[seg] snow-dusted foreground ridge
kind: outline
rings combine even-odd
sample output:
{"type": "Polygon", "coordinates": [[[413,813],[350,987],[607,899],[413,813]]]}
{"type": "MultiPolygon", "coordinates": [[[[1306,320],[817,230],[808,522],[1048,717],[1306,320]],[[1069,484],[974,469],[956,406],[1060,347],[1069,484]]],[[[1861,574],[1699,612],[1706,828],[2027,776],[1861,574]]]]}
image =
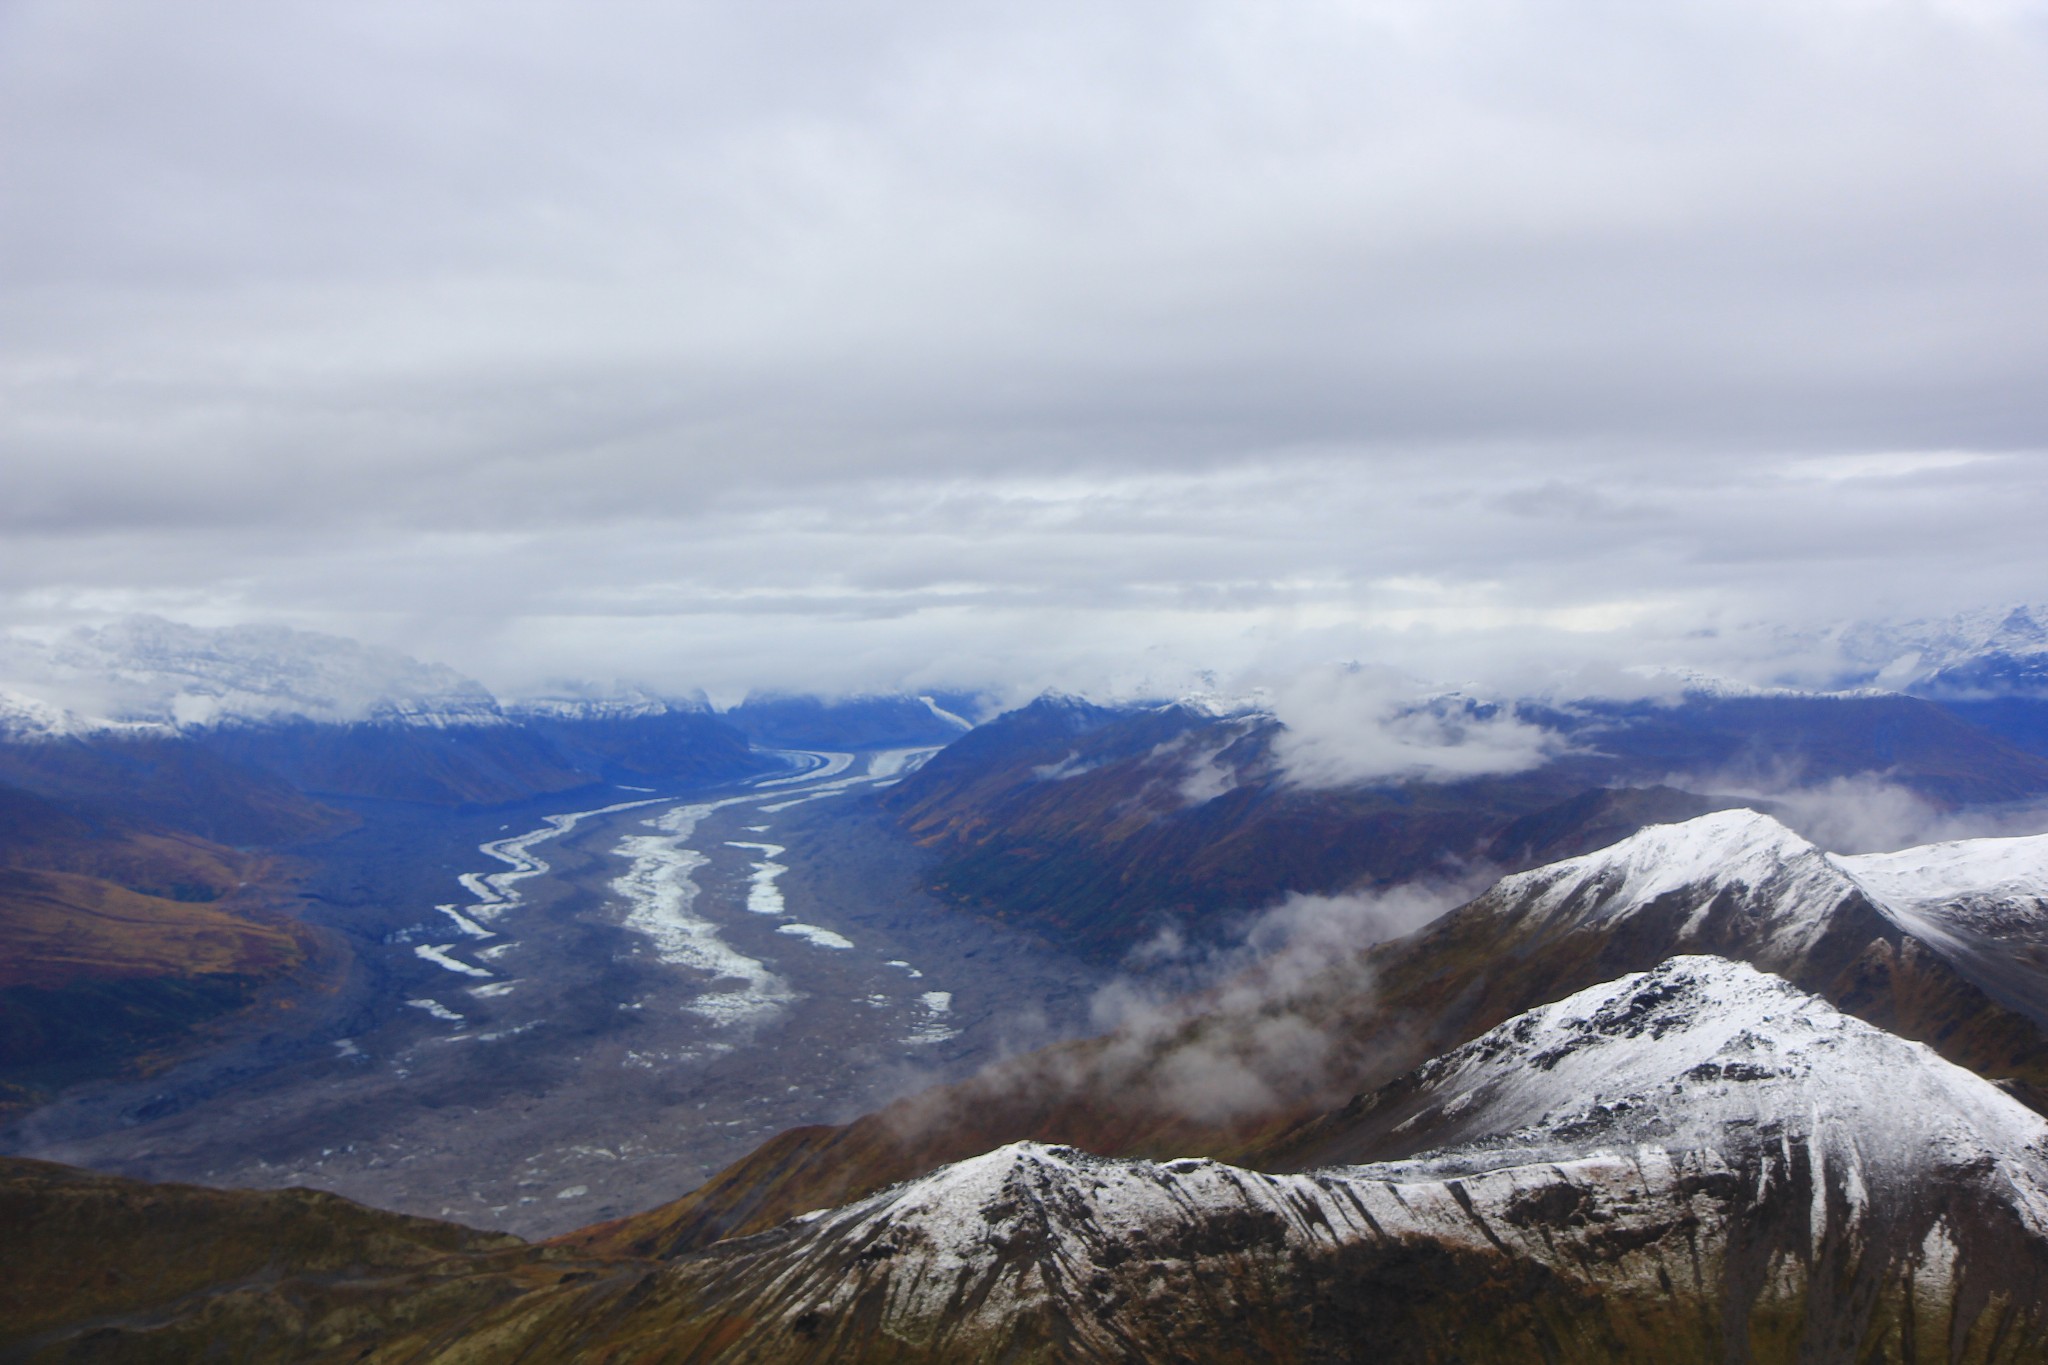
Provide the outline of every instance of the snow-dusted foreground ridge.
{"type": "Polygon", "coordinates": [[[1496,902],[1523,902],[1537,915],[1573,914],[1589,922],[1629,917],[1676,893],[1725,889],[1753,903],[1755,915],[1764,921],[1764,940],[1792,948],[1807,946],[1822,927],[1825,913],[1850,893],[1862,893],[1890,918],[1917,928],[1929,916],[1956,919],[1958,907],[1999,905],[2035,915],[2048,913],[2048,835],[1964,840],[1875,854],[1837,855],[1826,853],[1769,815],[1747,809],[1728,809],[1674,824],[1649,826],[1609,847],[1503,878],[1486,896],[1496,902]]]}
{"type": "Polygon", "coordinates": [[[878,1359],[2048,1360],[2048,1122],[1977,1077],[1751,967],[1697,955],[1615,981],[1516,1017],[1354,1105],[1353,1114],[1455,1134],[1453,1144],[1411,1160],[1287,1175],[1258,1173],[1207,1160],[1111,1160],[1025,1141],[674,1263],[620,1327],[623,1340],[659,1332],[681,1359],[878,1359]]]}
{"type": "Polygon", "coordinates": [[[1504,878],[1465,910],[1550,937],[1582,932],[1608,935],[1657,932],[1677,951],[1715,951],[1791,974],[1809,971],[1832,951],[1860,948],[1876,934],[1910,937],[1939,955],[2007,1006],[2048,1021],[2048,836],[1975,839],[1866,855],[1829,855],[1770,816],[1733,808],[1677,824],[1649,826],[1610,847],[1504,878]]]}

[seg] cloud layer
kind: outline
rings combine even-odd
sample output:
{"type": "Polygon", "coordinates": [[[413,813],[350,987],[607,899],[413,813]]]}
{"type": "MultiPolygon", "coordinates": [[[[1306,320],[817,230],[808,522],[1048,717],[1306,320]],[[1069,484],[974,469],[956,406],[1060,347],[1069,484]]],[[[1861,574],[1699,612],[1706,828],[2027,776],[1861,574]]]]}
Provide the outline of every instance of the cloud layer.
{"type": "Polygon", "coordinates": [[[1727,656],[1742,621],[1946,610],[2037,594],[2048,491],[2048,176],[2048,19],[2038,3],[1784,0],[1654,5],[1455,3],[797,6],[200,3],[178,7],[23,0],[0,15],[0,443],[9,496],[0,500],[0,616],[36,627],[142,609],[208,623],[254,619],[337,630],[444,659],[497,685],[585,670],[717,688],[954,682],[1091,685],[1364,656],[1456,681],[1557,659],[1593,665],[1727,656]]]}

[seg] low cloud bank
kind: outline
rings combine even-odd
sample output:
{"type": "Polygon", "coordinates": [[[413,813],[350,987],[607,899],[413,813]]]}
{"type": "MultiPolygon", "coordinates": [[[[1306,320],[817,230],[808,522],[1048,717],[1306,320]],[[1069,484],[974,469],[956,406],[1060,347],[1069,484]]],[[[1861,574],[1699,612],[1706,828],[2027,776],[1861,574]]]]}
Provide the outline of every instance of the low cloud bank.
{"type": "Polygon", "coordinates": [[[1414,683],[1385,670],[1344,667],[1309,670],[1272,691],[1272,711],[1286,728],[1275,740],[1274,755],[1289,778],[1302,786],[1331,787],[1369,781],[1408,778],[1443,780],[1520,772],[1538,766],[1564,749],[1561,736],[1518,719],[1508,707],[1456,694],[1420,695],[1414,683]]]}
{"type": "Polygon", "coordinates": [[[1845,854],[1888,852],[1924,844],[1964,839],[2048,833],[2048,801],[1946,811],[1912,790],[1876,773],[1837,778],[1811,785],[1705,783],[1693,778],[1693,789],[1752,798],[1797,832],[1827,851],[1845,854]]]}
{"type": "Polygon", "coordinates": [[[1108,1034],[1104,1050],[1091,1064],[1089,1080],[1142,1084],[1152,1103],[1201,1123],[1224,1122],[1330,1092],[1337,1080],[1335,1021],[1364,1007],[1374,988],[1363,953],[1374,944],[1412,932],[1477,894],[1493,876],[1477,870],[1452,879],[1407,884],[1383,891],[1329,896],[1296,894],[1254,919],[1237,942],[1223,947],[1191,945],[1167,930],[1131,955],[1131,972],[1099,991],[1094,1002],[1095,1022],[1108,1034]]]}

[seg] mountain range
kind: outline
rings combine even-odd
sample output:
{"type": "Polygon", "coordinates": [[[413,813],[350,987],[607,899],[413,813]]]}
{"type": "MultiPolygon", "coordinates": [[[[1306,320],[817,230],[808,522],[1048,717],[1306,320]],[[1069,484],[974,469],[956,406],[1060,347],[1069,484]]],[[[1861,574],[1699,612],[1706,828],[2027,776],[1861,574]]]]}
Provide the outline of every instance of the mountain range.
{"type": "Polygon", "coordinates": [[[1201,1159],[1113,1159],[1022,1140],[852,1202],[667,1261],[522,1245],[301,1191],[253,1195],[146,1186],[30,1162],[0,1161],[0,1204],[21,1234],[1,1252],[0,1353],[19,1361],[180,1359],[203,1352],[235,1358],[399,1362],[567,1359],[612,1361],[1545,1360],[1569,1361],[1880,1360],[2039,1361],[2048,1353],[2048,1122],[1980,1078],[1761,971],[1715,956],[1680,956],[1517,1015],[1348,1106],[1428,1150],[1403,1158],[1273,1174],[1201,1159]]]}
{"type": "Polygon", "coordinates": [[[674,1204],[586,1234],[584,1245],[666,1256],[765,1228],[806,1209],[855,1198],[1011,1141],[1030,1140],[1076,1146],[1104,1155],[1220,1157],[1286,1171],[1323,1161],[1379,1159],[1411,1150],[1359,1146],[1341,1125],[1345,1097],[1367,1093],[1518,1013],[1682,954],[1709,952],[1770,970],[1851,1015],[1929,1046],[2040,1108],[2048,1091],[2048,963],[2037,953],[2001,955],[1997,971],[1983,965],[1992,943],[2031,944],[2048,875],[2048,839],[1984,840],[1884,859],[1836,858],[1755,811],[1724,811],[1676,825],[1650,827],[1605,850],[1509,877],[1420,930],[1380,944],[1315,944],[1305,958],[1274,960],[1185,1009],[1147,1016],[1107,1036],[1012,1058],[963,1083],[918,1094],[850,1124],[788,1131],[674,1204]],[[1922,870],[1901,882],[1900,859],[1922,870]]]}
{"type": "Polygon", "coordinates": [[[782,752],[939,748],[858,806],[922,850],[922,882],[947,905],[1140,975],[1102,1035],[1021,1054],[845,1123],[789,1129],[671,1203],[538,1245],[302,1191],[202,1191],[0,1157],[0,1360],[256,1360],[2048,1360],[2048,836],[1964,839],[1876,853],[1834,853],[1800,832],[1800,805],[1755,794],[1873,781],[1935,813],[2006,809],[2048,797],[2048,724],[2039,725],[2048,633],[2023,609],[1939,629],[1840,631],[1832,646],[1864,673],[1836,692],[1692,685],[1655,699],[1423,699],[1449,727],[1511,723],[1549,736],[1539,756],[1506,772],[1309,778],[1272,707],[1205,697],[1115,706],[1057,694],[990,718],[975,696],[754,697],[720,712],[698,697],[572,685],[507,700],[448,670],[325,636],[137,621],[12,650],[1,673],[31,680],[0,716],[0,1108],[166,1051],[346,954],[298,912],[302,864],[371,810],[473,812],[619,783],[652,797],[697,791],[818,761],[782,752]]]}
{"type": "Polygon", "coordinates": [[[1337,895],[1426,881],[1462,881],[1587,851],[1642,826],[1737,805],[1774,805],[1754,789],[1795,794],[1841,783],[1876,785],[1930,812],[2036,802],[2048,797],[2048,754],[1982,729],[1935,700],[1886,693],[1863,695],[1684,696],[1654,701],[1514,704],[1517,717],[1558,737],[1557,754],[1521,771],[1456,778],[1389,777],[1338,784],[1302,781],[1285,762],[1286,726],[1268,711],[1182,704],[1115,709],[1068,697],[1046,697],[987,722],[955,742],[887,795],[887,805],[906,834],[935,853],[928,887],[953,902],[1115,963],[1165,933],[1184,940],[1225,943],[1244,930],[1247,909],[1272,906],[1292,894],[1337,895]]]}

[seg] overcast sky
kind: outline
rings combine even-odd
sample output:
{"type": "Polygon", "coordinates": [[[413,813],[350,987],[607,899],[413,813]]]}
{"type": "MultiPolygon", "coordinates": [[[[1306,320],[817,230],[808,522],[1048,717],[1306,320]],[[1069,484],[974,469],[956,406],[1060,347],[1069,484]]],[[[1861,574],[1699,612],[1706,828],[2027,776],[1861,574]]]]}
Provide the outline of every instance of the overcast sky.
{"type": "Polygon", "coordinates": [[[1207,667],[1227,681],[1357,657],[1459,682],[1572,660],[1716,662],[1748,622],[1931,613],[2048,596],[2048,5],[1987,0],[1621,0],[1170,3],[464,4],[0,0],[0,622],[43,629],[139,609],[201,624],[280,621],[397,645],[509,687],[554,674],[711,686],[1137,685],[1207,667]]]}

